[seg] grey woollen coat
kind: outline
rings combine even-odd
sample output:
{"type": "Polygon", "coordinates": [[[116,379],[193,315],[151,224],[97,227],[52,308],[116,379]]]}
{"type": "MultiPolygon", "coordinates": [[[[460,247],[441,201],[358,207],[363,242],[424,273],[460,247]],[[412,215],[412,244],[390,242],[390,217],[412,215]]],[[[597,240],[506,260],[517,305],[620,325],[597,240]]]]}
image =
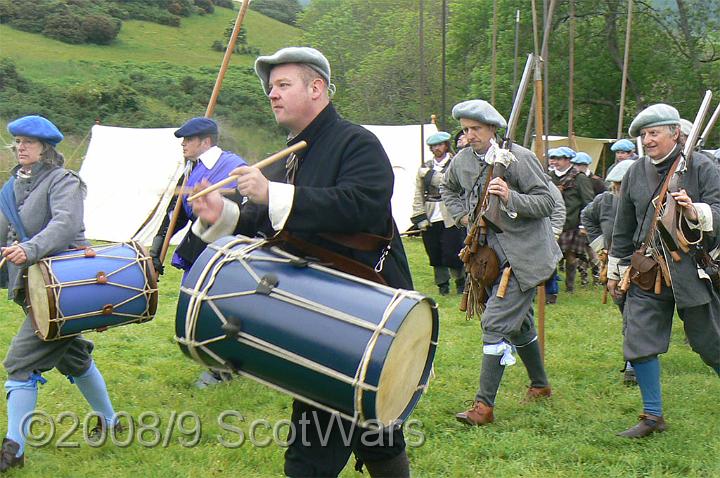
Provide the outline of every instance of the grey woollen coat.
{"type": "MultiPolygon", "coordinates": [[[[506,169],[505,180],[511,190],[506,209],[518,213],[513,219],[506,211],[502,212],[503,221],[501,225],[503,232],[496,235],[522,291],[526,291],[547,280],[553,272],[562,254],[554,237],[549,219],[555,206],[555,201],[549,189],[547,179],[536,156],[529,150],[513,143],[511,151],[517,159],[506,169]]],[[[448,210],[458,226],[462,217],[469,214],[473,211],[484,186],[489,169],[489,165],[479,158],[469,146],[462,150],[454,157],[441,185],[441,195],[448,210]]]]}

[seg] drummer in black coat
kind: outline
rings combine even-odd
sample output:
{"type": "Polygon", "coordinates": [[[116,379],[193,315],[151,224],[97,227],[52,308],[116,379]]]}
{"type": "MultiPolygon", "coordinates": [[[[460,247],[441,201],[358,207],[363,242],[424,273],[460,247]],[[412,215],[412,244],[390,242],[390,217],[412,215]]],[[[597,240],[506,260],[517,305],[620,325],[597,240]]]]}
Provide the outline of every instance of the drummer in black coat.
{"type": "MultiPolygon", "coordinates": [[[[257,59],[255,69],[269,98],[276,122],[290,131],[288,146],[306,140],[308,147],[286,159],[285,181],[269,181],[257,167],[240,167],[232,173],[239,175],[238,190],[250,201],[238,210],[238,205],[214,192],[193,202],[194,211],[200,219],[196,231],[207,243],[231,232],[252,236],[259,233],[270,234],[283,231],[298,239],[329,250],[354,261],[366,274],[378,271],[383,280],[392,287],[410,289],[412,282],[408,264],[398,231],[392,218],[390,202],[394,183],[391,165],[379,140],[366,129],[342,119],[335,110],[330,100],[335,88],[330,82],[330,66],[323,54],[313,48],[291,47],[257,59]]],[[[409,467],[402,430],[398,428],[378,432],[356,427],[346,420],[337,420],[328,412],[295,400],[293,404],[292,420],[298,438],[290,444],[285,455],[285,475],[290,476],[338,476],[353,451],[357,455],[357,469],[364,463],[371,476],[409,476],[409,467]]]]}

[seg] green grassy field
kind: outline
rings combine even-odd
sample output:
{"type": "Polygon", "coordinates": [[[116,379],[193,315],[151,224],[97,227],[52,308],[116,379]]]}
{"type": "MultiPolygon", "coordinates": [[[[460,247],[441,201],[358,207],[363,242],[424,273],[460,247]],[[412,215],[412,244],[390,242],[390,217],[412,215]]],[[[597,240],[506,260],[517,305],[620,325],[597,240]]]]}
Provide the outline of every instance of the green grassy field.
{"type": "MultiPolygon", "coordinates": [[[[424,435],[424,444],[408,448],[414,477],[631,477],[720,477],[720,381],[684,343],[682,329],[676,324],[669,353],[661,358],[665,413],[670,428],[667,432],[642,441],[625,441],[614,434],[635,423],[641,408],[638,389],[621,385],[621,319],[614,305],[601,305],[599,289],[580,289],[574,296],[561,295],[560,303],[547,309],[546,362],[555,395],[546,403],[520,405],[528,381],[521,363],[507,369],[496,406],[496,423],[484,428],[469,428],[455,421],[453,414],[463,409],[476,391],[481,353],[481,333],[478,321],[467,321],[457,309],[457,296],[440,297],[440,340],[435,365],[436,376],[412,417],[419,421],[414,427],[413,444],[420,444],[419,431],[424,435]]],[[[173,339],[179,275],[174,269],[161,278],[159,314],[152,322],[86,335],[96,343],[95,358],[106,379],[116,410],[126,411],[137,420],[144,412],[148,421],[155,413],[160,419],[157,433],[148,428],[139,439],[137,428],[127,448],[110,443],[96,449],[84,443],[79,429],[67,440],[78,442],[78,448],[57,448],[59,435],[72,431],[69,419],[58,424],[55,439],[47,446],[28,449],[26,467],[7,476],[46,477],[190,477],[227,476],[250,477],[282,476],[282,446],[253,446],[249,439],[251,425],[256,419],[275,423],[290,416],[290,398],[245,378],[201,391],[192,386],[203,368],[183,355],[173,339]],[[203,428],[198,444],[186,448],[178,440],[189,440],[194,434],[166,433],[171,413],[196,413],[203,428]],[[245,435],[245,443],[236,449],[223,446],[217,436],[229,441],[239,439],[237,434],[222,430],[216,421],[226,409],[239,412],[244,420],[235,422],[245,435]],[[149,443],[159,435],[161,444],[149,443]]],[[[76,388],[55,370],[44,375],[50,380],[41,389],[38,408],[56,419],[65,410],[82,417],[89,411],[76,388]]],[[[417,289],[431,296],[436,292],[420,239],[405,239],[417,289]]],[[[6,347],[22,320],[18,306],[6,301],[1,305],[0,342],[6,347]]],[[[256,440],[272,442],[272,431],[259,427],[256,440]]],[[[361,477],[348,464],[341,477],[361,477]]],[[[5,412],[0,413],[0,428],[5,428],[5,412]]],[[[192,431],[193,421],[188,420],[185,431],[192,431]]]]}

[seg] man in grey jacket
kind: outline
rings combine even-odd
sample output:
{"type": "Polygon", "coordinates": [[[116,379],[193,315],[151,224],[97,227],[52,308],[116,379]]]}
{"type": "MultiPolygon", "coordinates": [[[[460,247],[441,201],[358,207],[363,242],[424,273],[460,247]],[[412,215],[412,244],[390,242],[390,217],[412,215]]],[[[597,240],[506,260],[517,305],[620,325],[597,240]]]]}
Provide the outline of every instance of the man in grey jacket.
{"type": "Polygon", "coordinates": [[[465,229],[457,227],[442,201],[439,189],[444,173],[449,166],[453,155],[450,145],[451,134],[441,131],[430,136],[426,142],[435,157],[425,162],[418,172],[411,220],[421,232],[424,246],[434,275],[434,279],[441,295],[448,295],[450,291],[450,277],[454,278],[458,295],[463,293],[465,284],[463,265],[458,256],[462,248],[466,233],[465,229]]]}
{"type": "MultiPolygon", "coordinates": [[[[515,159],[507,168],[504,178],[493,178],[488,184],[488,192],[501,200],[501,207],[499,228],[504,232],[498,233],[488,229],[487,244],[497,255],[501,269],[511,267],[507,290],[503,298],[496,297],[501,278],[487,288],[488,300],[482,317],[483,341],[483,356],[479,387],[472,408],[456,415],[457,420],[470,425],[483,425],[493,422],[493,409],[497,392],[506,366],[516,362],[511,350],[516,349],[527,370],[531,385],[527,392],[527,400],[551,396],[551,388],[544,369],[534,324],[532,305],[536,287],[550,277],[561,255],[551,227],[550,219],[555,203],[540,164],[532,152],[514,143],[510,150],[515,159]]],[[[475,220],[473,213],[491,168],[488,162],[498,155],[497,130],[506,126],[506,122],[493,106],[482,100],[470,100],[455,105],[452,112],[455,119],[459,120],[471,147],[463,149],[453,160],[441,187],[441,193],[448,210],[458,225],[466,226],[475,220]]]]}
{"type": "Polygon", "coordinates": [[[637,424],[618,435],[629,438],[640,438],[666,429],[662,406],[659,355],[668,351],[675,308],[682,321],[691,348],[720,376],[720,295],[708,276],[711,269],[697,265],[702,253],[717,249],[720,242],[720,174],[710,159],[703,155],[693,155],[689,162],[682,155],[679,111],[669,105],[657,104],[644,109],[630,124],[630,136],[641,136],[646,155],[632,164],[622,181],[608,262],[608,290],[616,300],[625,296],[624,313],[624,356],[634,366],[643,404],[643,411],[637,424]],[[676,169],[674,180],[678,187],[669,189],[680,213],[676,220],[678,233],[682,232],[690,244],[688,254],[679,248],[674,255],[666,240],[661,240],[654,218],[656,199],[665,179],[671,173],[674,165],[676,169]],[[653,271],[659,266],[647,267],[654,261],[664,261],[668,266],[655,273],[657,286],[648,288],[642,278],[641,269],[653,271]],[[630,264],[630,257],[636,258],[628,276],[632,282],[626,292],[617,286],[630,264]]]}

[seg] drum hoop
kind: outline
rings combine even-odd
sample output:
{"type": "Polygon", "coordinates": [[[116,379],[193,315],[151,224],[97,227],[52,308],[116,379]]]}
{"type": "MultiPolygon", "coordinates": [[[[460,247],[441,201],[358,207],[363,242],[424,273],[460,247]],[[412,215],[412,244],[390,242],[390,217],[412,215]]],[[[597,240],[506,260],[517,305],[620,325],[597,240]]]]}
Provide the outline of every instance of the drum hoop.
{"type": "MultiPolygon", "coordinates": [[[[364,352],[356,373],[356,378],[358,382],[364,384],[370,361],[379,337],[379,330],[384,329],[386,324],[400,303],[407,296],[404,290],[398,289],[389,304],[387,305],[382,318],[377,327],[368,341],[364,352]]],[[[355,412],[364,422],[363,403],[363,397],[364,393],[361,388],[355,388],[355,412]]]]}
{"type": "Polygon", "coordinates": [[[47,266],[44,262],[38,262],[32,266],[36,266],[43,278],[45,284],[45,288],[48,300],[48,333],[44,338],[40,333],[41,328],[33,309],[29,293],[29,277],[26,277],[25,284],[27,301],[30,303],[28,309],[28,315],[33,323],[36,335],[45,341],[55,340],[59,338],[59,328],[53,330],[53,318],[57,317],[57,309],[53,292],[47,285],[54,280],[54,275],[51,274],[47,266]]]}
{"type": "Polygon", "coordinates": [[[294,398],[324,411],[335,414],[348,421],[358,423],[360,426],[370,428],[377,427],[377,421],[370,421],[366,423],[365,421],[360,422],[360,417],[349,415],[338,410],[316,401],[300,395],[292,391],[271,382],[265,380],[250,373],[240,370],[236,370],[235,373],[248,377],[264,385],[288,395],[294,398]]]}
{"type": "Polygon", "coordinates": [[[141,263],[145,273],[146,283],[149,292],[147,312],[151,319],[156,314],[159,300],[159,292],[156,272],[151,258],[147,250],[143,245],[136,241],[129,241],[135,247],[136,253],[138,255],[142,254],[141,263]]]}

